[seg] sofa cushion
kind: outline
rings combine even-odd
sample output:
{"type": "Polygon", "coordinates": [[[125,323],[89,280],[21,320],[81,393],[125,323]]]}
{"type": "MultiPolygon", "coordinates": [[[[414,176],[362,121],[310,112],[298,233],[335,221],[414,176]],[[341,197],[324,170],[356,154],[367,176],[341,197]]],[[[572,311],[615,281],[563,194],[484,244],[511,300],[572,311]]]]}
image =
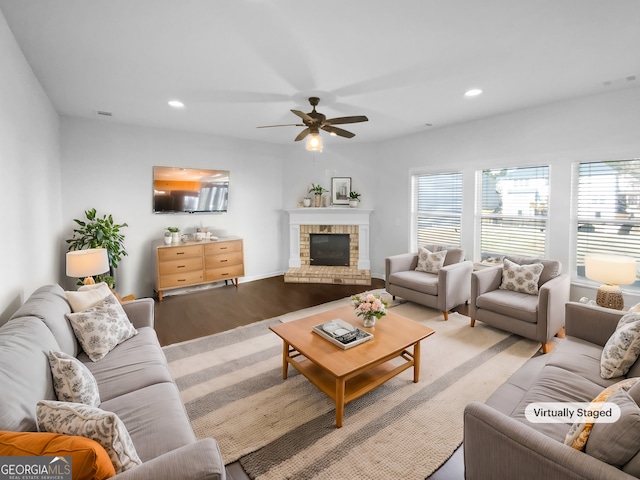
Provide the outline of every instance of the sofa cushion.
{"type": "Polygon", "coordinates": [[[70,306],[66,299],[63,289],[58,285],[50,285],[41,287],[35,291],[19,309],[12,315],[11,320],[29,316],[38,318],[46,324],[53,334],[59,346],[58,350],[60,350],[70,355],[75,356],[78,354],[79,346],[71,326],[65,315],[71,312],[70,306]]]}
{"type": "Polygon", "coordinates": [[[161,383],[137,390],[102,403],[101,408],[115,412],[126,426],[140,458],[145,462],[160,455],[195,441],[195,436],[178,390],[174,383],[161,383]]]}
{"type": "Polygon", "coordinates": [[[0,430],[23,431],[36,431],[35,405],[41,399],[56,399],[49,362],[47,357],[48,351],[60,349],[52,333],[41,319],[32,317],[22,317],[10,321],[0,328],[0,430]]]}
{"type": "Polygon", "coordinates": [[[640,355],[640,313],[628,313],[621,318],[618,323],[616,329],[603,348],[600,365],[600,372],[602,377],[606,379],[625,375],[636,361],[640,355]]]}
{"type": "Polygon", "coordinates": [[[544,267],[539,279],[538,286],[540,287],[553,278],[557,277],[562,272],[562,265],[559,261],[553,260],[526,257],[509,255],[505,257],[509,260],[519,265],[528,265],[538,263],[542,264],[544,267]]]}
{"type": "Polygon", "coordinates": [[[48,355],[53,380],[54,388],[58,400],[61,401],[81,403],[93,406],[99,406],[100,402],[99,392],[97,382],[86,366],[76,358],[68,355],[63,352],[50,351],[48,355]]]}
{"type": "Polygon", "coordinates": [[[444,266],[446,266],[464,261],[465,257],[465,253],[463,249],[452,245],[436,244],[426,244],[422,246],[432,252],[437,252],[445,250],[447,252],[445,257],[444,266]]]}
{"type": "Polygon", "coordinates": [[[602,347],[592,343],[576,337],[568,336],[563,341],[558,343],[557,346],[552,353],[548,354],[548,365],[554,366],[572,372],[605,388],[623,379],[619,377],[611,379],[603,379],[600,373],[600,361],[602,353],[602,347]]]}
{"type": "Polygon", "coordinates": [[[537,323],[538,296],[530,295],[518,292],[514,292],[509,290],[498,290],[490,291],[479,296],[476,300],[476,307],[498,313],[530,323],[537,323]]]}
{"type": "Polygon", "coordinates": [[[520,265],[505,258],[503,262],[502,282],[499,287],[500,289],[513,291],[533,295],[538,295],[538,282],[544,267],[541,263],[537,263],[528,265],[520,265]]]}
{"type": "Polygon", "coordinates": [[[391,284],[435,296],[438,296],[438,275],[429,273],[412,270],[407,271],[397,272],[390,275],[389,280],[391,284]]]}
{"type": "Polygon", "coordinates": [[[82,436],[93,439],[105,448],[117,473],[120,473],[143,463],[137,453],[125,426],[116,414],[98,408],[76,403],[52,401],[39,401],[36,410],[39,429],[44,431],[72,435],[82,436]]]}
{"type": "Polygon", "coordinates": [[[115,475],[115,470],[109,456],[104,448],[94,440],[83,437],[44,432],[16,432],[0,431],[0,456],[72,456],[72,475],[74,479],[89,479],[100,480],[107,479],[115,475]]]}
{"type": "Polygon", "coordinates": [[[80,312],[92,308],[97,305],[108,296],[113,294],[106,283],[103,282],[95,284],[81,286],[77,291],[65,291],[65,297],[69,303],[73,312],[80,312]]]}
{"type": "Polygon", "coordinates": [[[91,372],[98,382],[102,403],[113,398],[153,384],[173,381],[168,369],[164,355],[158,342],[155,330],[149,327],[139,328],[137,335],[118,345],[111,352],[98,362],[92,362],[85,352],[80,353],[78,358],[91,372]]]}
{"type": "Polygon", "coordinates": [[[92,361],[99,361],[117,345],[137,334],[136,330],[127,317],[121,305],[114,296],[110,295],[105,298],[98,304],[92,308],[78,313],[70,313],[66,315],[70,321],[74,331],[84,351],[92,361]]]}
{"type": "Polygon", "coordinates": [[[542,370],[535,382],[522,398],[511,416],[534,429],[560,442],[564,441],[571,425],[564,423],[530,423],[525,414],[526,409],[531,403],[550,402],[589,402],[602,391],[601,387],[579,376],[560,368],[547,365],[542,370]]]}
{"type": "Polygon", "coordinates": [[[640,450],[640,413],[640,408],[627,392],[619,390],[608,397],[607,402],[614,403],[620,407],[621,413],[620,419],[613,423],[595,422],[586,444],[585,453],[607,463],[617,467],[621,467],[630,461],[640,450]]]}
{"type": "Polygon", "coordinates": [[[423,272],[437,274],[439,270],[443,267],[447,251],[443,250],[438,252],[432,252],[425,248],[420,247],[418,253],[418,264],[415,270],[423,272]]]}

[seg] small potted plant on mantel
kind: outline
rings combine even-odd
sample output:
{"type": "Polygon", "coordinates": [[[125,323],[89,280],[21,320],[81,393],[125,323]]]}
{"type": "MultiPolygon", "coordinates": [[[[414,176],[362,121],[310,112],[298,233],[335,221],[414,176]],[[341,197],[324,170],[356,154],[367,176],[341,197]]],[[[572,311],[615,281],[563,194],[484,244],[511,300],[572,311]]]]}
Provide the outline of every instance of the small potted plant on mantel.
{"type": "Polygon", "coordinates": [[[356,192],[352,191],[349,194],[349,203],[350,207],[354,208],[358,206],[360,194],[356,192]]]}
{"type": "Polygon", "coordinates": [[[315,185],[312,183],[311,190],[310,188],[309,193],[314,193],[315,197],[315,207],[321,207],[322,205],[322,194],[329,191],[325,189],[319,184],[315,185]]]}

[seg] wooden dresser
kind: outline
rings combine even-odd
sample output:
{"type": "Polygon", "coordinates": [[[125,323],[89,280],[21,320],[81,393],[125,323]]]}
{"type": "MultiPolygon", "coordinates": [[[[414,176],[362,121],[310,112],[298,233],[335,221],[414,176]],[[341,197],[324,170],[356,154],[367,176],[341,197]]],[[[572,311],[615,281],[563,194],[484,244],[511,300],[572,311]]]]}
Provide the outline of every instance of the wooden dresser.
{"type": "Polygon", "coordinates": [[[163,241],[155,242],[153,250],[154,288],[158,293],[159,302],[163,300],[163,291],[172,289],[227,280],[232,280],[237,288],[238,284],[238,278],[244,275],[243,240],[237,237],[227,237],[212,241],[189,242],[184,243],[165,245],[163,241]]]}

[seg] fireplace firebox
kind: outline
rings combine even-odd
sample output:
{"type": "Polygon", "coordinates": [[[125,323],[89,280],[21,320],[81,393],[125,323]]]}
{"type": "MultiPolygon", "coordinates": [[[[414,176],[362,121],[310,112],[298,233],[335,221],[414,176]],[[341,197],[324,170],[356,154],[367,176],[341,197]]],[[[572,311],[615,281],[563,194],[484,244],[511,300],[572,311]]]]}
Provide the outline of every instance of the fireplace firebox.
{"type": "Polygon", "coordinates": [[[310,265],[317,266],[350,266],[350,238],[349,234],[320,234],[310,233],[310,265]]]}

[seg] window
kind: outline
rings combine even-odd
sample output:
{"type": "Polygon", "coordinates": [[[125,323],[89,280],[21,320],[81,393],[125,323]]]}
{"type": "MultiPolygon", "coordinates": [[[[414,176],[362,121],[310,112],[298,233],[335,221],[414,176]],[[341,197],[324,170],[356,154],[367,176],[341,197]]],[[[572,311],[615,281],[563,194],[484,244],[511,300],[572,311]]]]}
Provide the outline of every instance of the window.
{"type": "MultiPolygon", "coordinates": [[[[578,165],[576,263],[578,277],[584,277],[584,256],[589,253],[610,253],[637,258],[640,251],[640,159],[583,163],[578,165]]],[[[640,287],[640,282],[636,281],[635,285],[640,287]]]]}
{"type": "Polygon", "coordinates": [[[537,166],[533,167],[483,170],[481,176],[480,244],[482,261],[497,261],[507,254],[512,254],[545,258],[548,214],[549,180],[549,166],[537,166]]]}
{"type": "Polygon", "coordinates": [[[428,243],[440,243],[450,245],[460,245],[460,233],[462,206],[462,173],[443,173],[441,174],[420,174],[412,176],[412,190],[414,195],[413,208],[413,225],[415,233],[414,238],[419,246],[428,243]]]}

